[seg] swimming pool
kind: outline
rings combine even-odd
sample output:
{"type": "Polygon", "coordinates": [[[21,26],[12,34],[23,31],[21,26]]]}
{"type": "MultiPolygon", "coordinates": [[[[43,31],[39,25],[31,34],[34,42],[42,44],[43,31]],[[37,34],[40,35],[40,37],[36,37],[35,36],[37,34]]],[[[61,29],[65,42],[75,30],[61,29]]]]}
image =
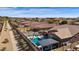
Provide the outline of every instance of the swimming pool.
{"type": "Polygon", "coordinates": [[[39,41],[39,37],[38,36],[34,36],[32,40],[32,43],[36,44],[38,47],[40,45],[38,41],[39,41]]]}
{"type": "Polygon", "coordinates": [[[41,37],[39,36],[35,36],[37,35],[33,36],[32,40],[31,40],[34,45],[38,47],[39,46],[41,46],[44,51],[50,50],[52,48],[57,48],[55,47],[58,46],[53,44],[57,43],[59,42],[55,40],[50,37],[46,37],[42,36],[41,37]]]}
{"type": "Polygon", "coordinates": [[[35,36],[37,35],[33,36],[32,41],[32,43],[36,44],[37,46],[41,45],[39,43],[40,40],[45,40],[49,38],[45,36],[35,36]]]}

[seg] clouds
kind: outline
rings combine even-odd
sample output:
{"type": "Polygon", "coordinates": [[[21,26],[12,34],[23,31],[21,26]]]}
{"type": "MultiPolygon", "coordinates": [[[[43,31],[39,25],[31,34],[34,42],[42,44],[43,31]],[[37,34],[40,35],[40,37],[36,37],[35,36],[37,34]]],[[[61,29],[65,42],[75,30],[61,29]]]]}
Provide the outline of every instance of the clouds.
{"type": "Polygon", "coordinates": [[[1,6],[0,11],[0,16],[9,16],[22,17],[63,17],[61,16],[68,17],[75,17],[79,16],[79,8],[57,8],[53,7],[55,8],[51,7],[38,7],[40,8],[36,7],[37,8],[33,7],[4,7],[2,8],[1,6]]]}

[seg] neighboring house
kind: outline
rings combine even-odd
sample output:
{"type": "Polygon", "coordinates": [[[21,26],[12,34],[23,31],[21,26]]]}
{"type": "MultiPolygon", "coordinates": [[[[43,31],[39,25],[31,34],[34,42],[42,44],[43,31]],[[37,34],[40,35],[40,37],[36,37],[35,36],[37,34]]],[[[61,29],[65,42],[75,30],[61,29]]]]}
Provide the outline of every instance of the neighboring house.
{"type": "Polygon", "coordinates": [[[25,26],[23,27],[29,27],[33,29],[49,29],[53,27],[54,26],[56,26],[56,24],[49,24],[46,22],[37,22],[31,21],[27,21],[25,22],[21,22],[19,26],[21,27],[25,26]]]}
{"type": "Polygon", "coordinates": [[[73,19],[69,20],[65,20],[67,21],[67,24],[72,25],[74,24],[75,20],[71,20],[73,19]]]}
{"type": "Polygon", "coordinates": [[[74,22],[74,25],[79,25],[79,22],[74,22]]]}

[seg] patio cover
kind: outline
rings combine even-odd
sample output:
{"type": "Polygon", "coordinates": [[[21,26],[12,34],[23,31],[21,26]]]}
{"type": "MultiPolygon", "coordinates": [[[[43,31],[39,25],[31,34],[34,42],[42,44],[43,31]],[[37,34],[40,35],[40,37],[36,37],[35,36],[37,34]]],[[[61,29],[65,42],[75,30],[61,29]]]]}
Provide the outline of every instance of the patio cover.
{"type": "Polygon", "coordinates": [[[44,40],[40,40],[39,43],[40,45],[44,47],[45,46],[51,45],[52,44],[59,43],[59,42],[53,39],[42,39],[44,40]]]}

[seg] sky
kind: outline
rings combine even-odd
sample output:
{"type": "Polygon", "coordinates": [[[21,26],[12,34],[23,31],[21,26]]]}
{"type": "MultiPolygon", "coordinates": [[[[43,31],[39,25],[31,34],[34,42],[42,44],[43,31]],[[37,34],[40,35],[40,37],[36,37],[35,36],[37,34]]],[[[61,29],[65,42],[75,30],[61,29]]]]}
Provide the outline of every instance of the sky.
{"type": "Polygon", "coordinates": [[[0,16],[4,16],[17,17],[79,17],[79,7],[0,7],[0,16]]]}

